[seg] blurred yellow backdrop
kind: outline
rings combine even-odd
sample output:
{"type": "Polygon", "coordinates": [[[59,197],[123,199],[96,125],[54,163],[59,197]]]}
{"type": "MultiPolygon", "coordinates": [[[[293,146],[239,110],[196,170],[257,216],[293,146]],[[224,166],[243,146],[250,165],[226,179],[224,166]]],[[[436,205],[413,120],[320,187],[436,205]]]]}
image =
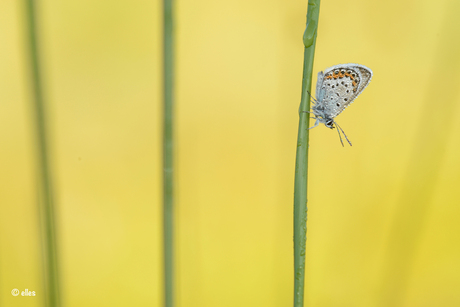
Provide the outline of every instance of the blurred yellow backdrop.
{"type": "MultiPolygon", "coordinates": [[[[311,131],[310,148],[306,282],[306,306],[460,306],[460,141],[459,97],[460,39],[460,2],[453,0],[434,1],[351,1],[322,1],[315,60],[315,79],[318,71],[340,63],[360,63],[373,69],[374,79],[356,102],[337,118],[354,145],[343,149],[335,132],[321,126],[311,131]]],[[[292,210],[295,155],[303,57],[302,35],[305,27],[306,1],[202,1],[176,1],[177,66],[176,82],[176,299],[178,307],[253,306],[291,306],[293,294],[292,210]]],[[[160,1],[67,1],[45,0],[39,2],[41,56],[44,72],[52,166],[57,201],[59,249],[64,306],[162,306],[161,112],[162,26],[160,1]]],[[[43,288],[36,186],[34,140],[22,1],[6,0],[0,1],[0,237],[0,306],[43,306],[43,288]],[[37,291],[37,297],[13,297],[9,292],[14,289],[37,291]]]]}

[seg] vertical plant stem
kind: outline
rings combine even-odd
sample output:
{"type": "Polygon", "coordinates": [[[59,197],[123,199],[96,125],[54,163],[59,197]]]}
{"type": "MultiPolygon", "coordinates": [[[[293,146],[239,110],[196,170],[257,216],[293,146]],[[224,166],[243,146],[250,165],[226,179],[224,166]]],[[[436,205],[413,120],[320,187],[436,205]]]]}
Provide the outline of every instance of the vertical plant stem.
{"type": "Polygon", "coordinates": [[[164,189],[163,191],[164,219],[164,303],[165,307],[173,307],[174,291],[173,286],[174,280],[173,276],[174,272],[173,262],[173,203],[173,134],[173,105],[174,75],[174,58],[173,5],[173,0],[163,0],[164,10],[164,39],[163,44],[164,50],[164,116],[163,139],[163,181],[164,189]]]}
{"type": "Polygon", "coordinates": [[[48,149],[46,127],[46,115],[43,95],[37,43],[37,27],[35,5],[35,0],[26,0],[25,3],[28,41],[31,72],[33,106],[35,118],[35,130],[37,142],[37,153],[39,173],[39,211],[41,216],[40,221],[40,227],[42,231],[42,245],[44,258],[46,299],[47,305],[53,307],[60,306],[60,302],[59,279],[56,234],[54,201],[48,156],[48,149]]]}
{"type": "Polygon", "coordinates": [[[311,93],[312,73],[319,15],[320,0],[309,0],[308,4],[307,19],[307,24],[303,39],[305,48],[304,51],[304,61],[302,87],[301,102],[299,110],[299,122],[296,159],[294,202],[294,307],[302,307],[304,304],[305,262],[306,246],[306,241],[307,201],[307,178],[308,170],[309,116],[310,104],[309,93],[311,93]]]}

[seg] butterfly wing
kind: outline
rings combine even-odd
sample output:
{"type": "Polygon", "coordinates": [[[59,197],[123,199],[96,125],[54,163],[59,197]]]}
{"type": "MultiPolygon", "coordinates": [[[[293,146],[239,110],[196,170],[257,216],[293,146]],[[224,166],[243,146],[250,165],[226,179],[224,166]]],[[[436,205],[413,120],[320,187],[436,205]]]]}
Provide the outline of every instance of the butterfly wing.
{"type": "Polygon", "coordinates": [[[321,89],[322,84],[323,82],[324,74],[321,70],[318,74],[316,88],[316,99],[320,101],[321,101],[321,98],[319,96],[321,89]]]}
{"type": "Polygon", "coordinates": [[[334,118],[342,112],[346,107],[352,103],[367,86],[371,80],[373,74],[371,70],[365,66],[357,64],[339,64],[325,70],[321,80],[321,85],[317,85],[317,91],[318,99],[321,103],[325,114],[329,114],[330,118],[334,118]]]}

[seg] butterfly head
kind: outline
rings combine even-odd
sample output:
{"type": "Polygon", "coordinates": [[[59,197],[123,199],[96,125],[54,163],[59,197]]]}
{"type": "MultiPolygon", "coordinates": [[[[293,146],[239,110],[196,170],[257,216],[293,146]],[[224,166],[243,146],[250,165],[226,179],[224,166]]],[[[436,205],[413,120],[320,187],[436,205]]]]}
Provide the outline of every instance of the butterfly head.
{"type": "Polygon", "coordinates": [[[335,128],[334,127],[334,121],[331,119],[329,119],[325,121],[325,126],[331,129],[335,128]]]}

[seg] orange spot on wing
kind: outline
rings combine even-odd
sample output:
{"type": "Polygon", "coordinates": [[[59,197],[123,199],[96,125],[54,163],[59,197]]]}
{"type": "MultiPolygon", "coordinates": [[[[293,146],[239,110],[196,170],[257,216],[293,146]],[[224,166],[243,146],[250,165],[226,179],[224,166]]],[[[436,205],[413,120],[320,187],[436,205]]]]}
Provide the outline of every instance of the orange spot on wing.
{"type": "Polygon", "coordinates": [[[348,73],[345,73],[345,76],[351,77],[350,78],[352,81],[354,79],[352,75],[348,73]]]}

